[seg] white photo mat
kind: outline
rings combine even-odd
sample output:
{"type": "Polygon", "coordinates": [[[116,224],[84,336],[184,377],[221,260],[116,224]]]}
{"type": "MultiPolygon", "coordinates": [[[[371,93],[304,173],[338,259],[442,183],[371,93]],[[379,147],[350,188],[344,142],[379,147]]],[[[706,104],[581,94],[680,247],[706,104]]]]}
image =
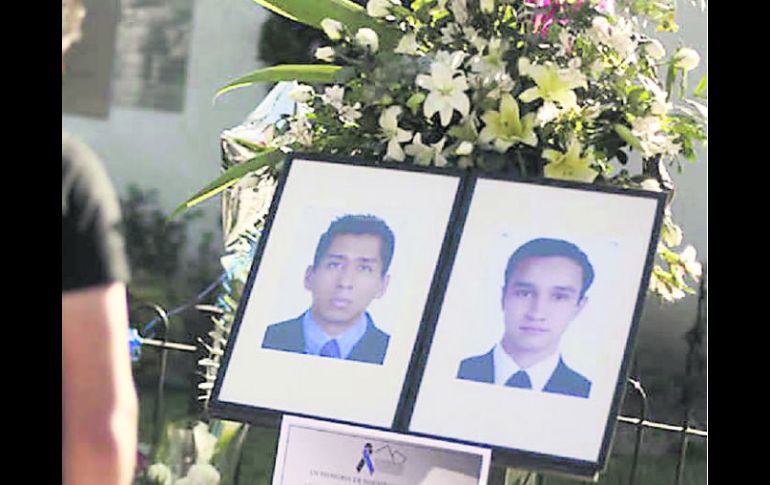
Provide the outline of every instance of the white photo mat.
{"type": "Polygon", "coordinates": [[[459,185],[461,177],[295,158],[286,180],[261,259],[245,308],[216,401],[388,428],[392,425],[459,185]],[[260,348],[268,325],[297,317],[307,310],[312,299],[303,285],[305,270],[311,264],[319,237],[334,219],[347,214],[372,214],[385,221],[395,234],[395,247],[387,292],[379,299],[374,299],[367,309],[378,328],[391,336],[383,365],[303,355],[260,348]]]}
{"type": "Polygon", "coordinates": [[[658,211],[658,199],[595,191],[484,179],[478,179],[444,297],[408,431],[569,459],[596,463],[611,426],[607,426],[619,373],[625,354],[658,211]],[[595,269],[596,277],[587,294],[589,301],[562,337],[561,352],[566,362],[592,381],[588,399],[457,379],[458,366],[463,359],[488,352],[500,340],[503,330],[501,299],[506,262],[513,250],[525,242],[539,237],[556,238],[572,242],[586,252],[595,269]]]}

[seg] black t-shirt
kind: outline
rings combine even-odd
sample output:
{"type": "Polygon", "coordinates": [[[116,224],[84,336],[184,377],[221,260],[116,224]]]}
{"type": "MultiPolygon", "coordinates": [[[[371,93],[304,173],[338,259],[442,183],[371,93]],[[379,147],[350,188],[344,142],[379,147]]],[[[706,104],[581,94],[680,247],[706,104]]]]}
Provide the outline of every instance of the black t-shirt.
{"type": "Polygon", "coordinates": [[[87,145],[63,131],[62,136],[62,292],[120,281],[127,282],[129,277],[129,269],[121,227],[120,207],[116,193],[99,159],[87,145]]]}

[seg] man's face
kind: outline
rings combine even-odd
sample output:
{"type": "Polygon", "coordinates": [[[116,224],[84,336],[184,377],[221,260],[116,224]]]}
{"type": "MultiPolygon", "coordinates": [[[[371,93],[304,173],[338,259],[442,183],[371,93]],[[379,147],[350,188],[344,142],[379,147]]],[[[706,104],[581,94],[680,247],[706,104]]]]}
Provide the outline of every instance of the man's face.
{"type": "Polygon", "coordinates": [[[518,263],[511,275],[502,297],[505,326],[504,342],[506,350],[546,357],[558,349],[561,336],[569,324],[581,310],[585,302],[585,298],[580,298],[582,283],[582,267],[569,258],[558,256],[552,257],[530,257],[518,263]]]}
{"type": "Polygon", "coordinates": [[[312,314],[320,325],[339,325],[341,331],[356,322],[373,299],[381,297],[387,288],[389,277],[382,274],[383,263],[380,254],[382,241],[378,236],[367,234],[341,234],[334,237],[325,255],[321,258],[316,267],[310,266],[305,273],[305,286],[312,294],[312,314]]]}

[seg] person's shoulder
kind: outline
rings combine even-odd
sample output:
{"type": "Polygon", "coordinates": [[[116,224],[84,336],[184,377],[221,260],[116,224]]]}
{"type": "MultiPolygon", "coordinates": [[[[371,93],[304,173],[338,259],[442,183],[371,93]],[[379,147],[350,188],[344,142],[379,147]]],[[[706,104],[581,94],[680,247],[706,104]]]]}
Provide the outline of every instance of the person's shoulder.
{"type": "Polygon", "coordinates": [[[390,336],[385,332],[378,327],[375,323],[371,317],[369,317],[368,322],[367,329],[367,333],[369,333],[371,337],[381,340],[385,341],[385,342],[389,341],[390,336]]]}
{"type": "Polygon", "coordinates": [[[295,318],[271,324],[267,327],[266,332],[267,335],[278,335],[295,330],[297,327],[301,328],[302,316],[300,316],[295,318]]]}
{"type": "Polygon", "coordinates": [[[590,380],[580,373],[568,366],[561,358],[553,377],[552,386],[550,382],[548,386],[554,389],[550,392],[556,392],[581,397],[587,398],[590,394],[592,384],[590,380]]]}
{"type": "Polygon", "coordinates": [[[492,349],[490,351],[484,354],[469,357],[462,360],[459,367],[457,377],[464,379],[478,380],[493,371],[492,366],[493,366],[492,349]]]}

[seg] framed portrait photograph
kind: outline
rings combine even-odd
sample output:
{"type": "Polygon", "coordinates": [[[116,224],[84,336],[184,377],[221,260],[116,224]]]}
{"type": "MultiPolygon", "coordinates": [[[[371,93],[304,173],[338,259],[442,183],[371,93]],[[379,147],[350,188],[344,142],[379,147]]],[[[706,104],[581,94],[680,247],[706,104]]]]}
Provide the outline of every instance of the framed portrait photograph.
{"type": "Polygon", "coordinates": [[[251,422],[257,415],[288,413],[389,429],[393,425],[437,267],[450,226],[454,206],[458,205],[463,177],[419,168],[405,169],[358,160],[340,160],[317,155],[294,155],[286,160],[236,315],[232,333],[212,395],[211,410],[215,416],[251,422]]]}
{"type": "Polygon", "coordinates": [[[464,220],[436,321],[408,426],[409,432],[494,446],[493,459],[518,466],[591,476],[603,469],[625,384],[625,375],[646,289],[662,216],[664,194],[555,181],[521,182],[479,177],[469,188],[464,220]]]}
{"type": "Polygon", "coordinates": [[[285,415],[282,419],[273,475],[272,485],[336,485],[341,483],[358,484],[417,485],[487,485],[491,456],[490,449],[343,424],[285,415]]]}

